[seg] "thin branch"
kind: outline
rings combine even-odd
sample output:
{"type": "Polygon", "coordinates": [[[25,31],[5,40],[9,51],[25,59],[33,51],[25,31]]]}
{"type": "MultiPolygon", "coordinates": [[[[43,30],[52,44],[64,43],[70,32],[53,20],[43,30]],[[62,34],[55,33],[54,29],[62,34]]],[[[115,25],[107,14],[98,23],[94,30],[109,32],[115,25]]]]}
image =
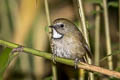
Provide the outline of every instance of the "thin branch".
{"type": "Polygon", "coordinates": [[[77,66],[80,68],[81,68],[92,71],[98,72],[106,75],[111,76],[118,78],[120,78],[120,73],[118,72],[117,72],[110,70],[99,67],[92,65],[87,64],[82,62],[79,62],[81,63],[77,66]]]}
{"type": "Polygon", "coordinates": [[[45,8],[47,20],[48,25],[51,25],[50,15],[49,12],[48,0],[45,0],[44,4],[45,2],[45,8]]]}
{"type": "Polygon", "coordinates": [[[53,79],[51,80],[58,80],[57,75],[58,77],[57,72],[57,68],[55,64],[53,63],[52,62],[52,67],[53,79]]]}
{"type": "MultiPolygon", "coordinates": [[[[82,27],[81,27],[82,29],[81,29],[84,36],[85,36],[85,39],[89,46],[89,42],[88,42],[88,35],[87,35],[87,31],[86,30],[88,30],[86,29],[85,16],[84,17],[83,6],[82,6],[82,0],[78,0],[78,2],[79,3],[78,6],[79,6],[79,15],[80,15],[80,18],[82,22],[81,23],[82,23],[82,27]]],[[[80,72],[80,75],[79,78],[80,80],[84,80],[84,78],[85,76],[84,76],[85,74],[84,74],[84,70],[80,69],[79,73],[80,72]],[[82,76],[83,75],[83,76],[82,76]]],[[[90,60],[88,59],[88,55],[86,54],[88,60],[90,60]]],[[[89,62],[89,61],[88,61],[89,62]]],[[[91,79],[90,80],[91,80],[91,79]]]]}
{"type": "Polygon", "coordinates": [[[87,30],[87,26],[85,20],[86,22],[85,17],[83,8],[82,1],[83,0],[78,0],[79,4],[79,12],[82,23],[82,30],[85,37],[85,39],[89,46],[89,42],[87,30]]]}
{"type": "MultiPolygon", "coordinates": [[[[82,68],[83,69],[92,71],[100,73],[105,75],[112,76],[118,78],[120,78],[120,73],[115,71],[110,70],[102,68],[103,67],[99,67],[85,63],[81,62],[80,62],[77,64],[78,68],[82,68]]],[[[30,54],[41,57],[51,60],[52,60],[51,56],[52,58],[52,54],[44,52],[30,48],[24,47],[23,50],[25,52],[29,54],[30,54]]],[[[74,61],[72,60],[62,58],[56,57],[56,62],[59,62],[67,65],[74,66],[74,61]]],[[[20,45],[5,41],[4,40],[0,40],[0,45],[1,45],[11,48],[17,48],[19,45],[20,47],[20,45]]]]}
{"type": "MultiPolygon", "coordinates": [[[[50,14],[49,13],[49,9],[48,0],[44,0],[45,6],[46,15],[48,26],[51,25],[50,14]]],[[[52,70],[53,76],[53,80],[58,80],[57,75],[57,70],[56,65],[52,64],[52,70]]],[[[50,36],[48,32],[48,34],[50,40],[50,36]]],[[[49,30],[50,32],[50,29],[49,30]]]]}
{"type": "MultiPolygon", "coordinates": [[[[83,8],[82,0],[78,0],[79,6],[79,12],[82,23],[82,28],[85,39],[90,49],[90,47],[88,35],[86,22],[83,8]]],[[[94,80],[94,75],[91,73],[89,73],[90,77],[90,80],[94,80]]],[[[88,63],[91,64],[92,62],[90,58],[89,59],[88,54],[86,54],[87,60],[88,58],[88,63]]]]}
{"type": "Polygon", "coordinates": [[[95,26],[95,56],[94,61],[95,59],[95,65],[99,66],[99,62],[100,54],[100,48],[99,50],[100,44],[99,45],[100,41],[99,43],[100,35],[100,15],[99,10],[100,12],[100,6],[98,5],[96,5],[96,11],[99,13],[96,13],[95,26]]]}
{"type": "MultiPolygon", "coordinates": [[[[110,55],[112,52],[111,47],[111,43],[109,29],[109,20],[108,13],[107,0],[103,0],[103,5],[104,13],[105,27],[105,31],[106,39],[107,51],[107,55],[110,55]]],[[[111,69],[113,69],[112,56],[109,56],[108,59],[108,63],[109,69],[113,70],[111,69]]]]}
{"type": "MultiPolygon", "coordinates": [[[[87,26],[85,21],[87,21],[85,19],[83,7],[82,2],[82,0],[78,0],[79,4],[79,13],[81,18],[82,24],[82,26],[83,30],[82,28],[84,36],[87,43],[90,48],[90,46],[88,37],[87,26]]],[[[91,65],[91,58],[90,60],[87,54],[88,60],[88,61],[91,65]]]]}

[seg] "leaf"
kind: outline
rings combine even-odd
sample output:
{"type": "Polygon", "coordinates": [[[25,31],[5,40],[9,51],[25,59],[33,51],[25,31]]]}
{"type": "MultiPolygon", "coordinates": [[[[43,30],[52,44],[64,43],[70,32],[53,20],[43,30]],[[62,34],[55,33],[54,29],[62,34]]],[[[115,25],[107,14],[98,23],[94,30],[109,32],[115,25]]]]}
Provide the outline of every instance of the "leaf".
{"type": "MultiPolygon", "coordinates": [[[[11,48],[5,48],[0,56],[0,77],[4,76],[3,75],[3,73],[8,65],[9,57],[9,55],[12,50],[11,48]]],[[[0,79],[2,79],[1,77],[0,79]]]]}
{"type": "Polygon", "coordinates": [[[109,6],[113,7],[118,8],[118,4],[119,5],[117,1],[113,1],[108,3],[108,7],[111,7],[109,6]]]}

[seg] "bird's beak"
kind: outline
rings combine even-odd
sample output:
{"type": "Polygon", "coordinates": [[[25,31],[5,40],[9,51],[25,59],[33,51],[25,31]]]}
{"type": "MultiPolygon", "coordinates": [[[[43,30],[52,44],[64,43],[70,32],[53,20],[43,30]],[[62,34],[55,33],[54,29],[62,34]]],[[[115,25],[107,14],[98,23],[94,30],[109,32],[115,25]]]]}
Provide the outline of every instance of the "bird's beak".
{"type": "Polygon", "coordinates": [[[52,25],[48,27],[53,28],[55,27],[52,25]]]}

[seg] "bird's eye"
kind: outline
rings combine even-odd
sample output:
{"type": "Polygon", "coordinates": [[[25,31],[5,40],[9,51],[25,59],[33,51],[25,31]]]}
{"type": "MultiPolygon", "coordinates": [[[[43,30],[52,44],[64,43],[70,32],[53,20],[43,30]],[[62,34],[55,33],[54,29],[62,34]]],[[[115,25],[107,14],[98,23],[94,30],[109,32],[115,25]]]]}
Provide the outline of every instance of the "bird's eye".
{"type": "Polygon", "coordinates": [[[61,24],[60,27],[64,27],[64,24],[61,24]]]}

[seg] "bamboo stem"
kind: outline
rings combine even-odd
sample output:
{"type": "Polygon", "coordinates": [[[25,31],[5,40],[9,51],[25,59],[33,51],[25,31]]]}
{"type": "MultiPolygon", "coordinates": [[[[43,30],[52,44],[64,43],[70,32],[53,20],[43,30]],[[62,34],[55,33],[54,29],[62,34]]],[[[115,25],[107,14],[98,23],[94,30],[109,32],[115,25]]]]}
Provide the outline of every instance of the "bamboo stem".
{"type": "Polygon", "coordinates": [[[79,4],[79,12],[82,23],[82,30],[86,41],[89,46],[89,42],[87,30],[87,26],[85,20],[86,22],[85,17],[83,8],[82,1],[83,0],[78,0],[79,4]]]}
{"type": "MultiPolygon", "coordinates": [[[[106,39],[107,51],[107,55],[110,55],[112,52],[111,47],[111,43],[109,29],[109,22],[108,11],[107,4],[107,0],[103,0],[104,13],[105,27],[105,33],[106,39]]],[[[108,66],[111,71],[113,69],[112,56],[109,56],[108,59],[108,66]]]]}
{"type": "MultiPolygon", "coordinates": [[[[51,23],[49,11],[48,0],[45,0],[44,4],[45,2],[45,8],[47,20],[48,26],[52,24],[51,23]]],[[[56,65],[52,64],[52,70],[53,76],[53,80],[57,80],[57,70],[56,65]]],[[[50,31],[50,30],[49,29],[49,31],[50,31]]],[[[49,36],[49,33],[48,34],[49,36]]],[[[49,38],[50,40],[50,37],[49,38]]]]}
{"type": "Polygon", "coordinates": [[[95,61],[95,65],[99,66],[100,52],[99,46],[100,46],[99,42],[100,36],[100,15],[99,10],[100,12],[100,6],[97,5],[96,7],[96,11],[99,13],[96,14],[95,25],[95,55],[94,59],[95,61]]]}
{"type": "MultiPolygon", "coordinates": [[[[88,37],[87,26],[85,20],[86,22],[85,17],[82,3],[82,0],[78,0],[79,6],[79,12],[82,23],[82,28],[85,39],[90,49],[90,46],[88,37]]],[[[91,73],[89,73],[90,77],[90,80],[94,80],[94,75],[91,73]]],[[[86,54],[88,61],[89,64],[93,63],[92,62],[90,58],[89,58],[87,54],[86,54]]]]}
{"type": "Polygon", "coordinates": [[[47,20],[48,25],[51,25],[50,15],[49,12],[48,0],[45,0],[44,4],[45,2],[45,8],[47,20]]]}

